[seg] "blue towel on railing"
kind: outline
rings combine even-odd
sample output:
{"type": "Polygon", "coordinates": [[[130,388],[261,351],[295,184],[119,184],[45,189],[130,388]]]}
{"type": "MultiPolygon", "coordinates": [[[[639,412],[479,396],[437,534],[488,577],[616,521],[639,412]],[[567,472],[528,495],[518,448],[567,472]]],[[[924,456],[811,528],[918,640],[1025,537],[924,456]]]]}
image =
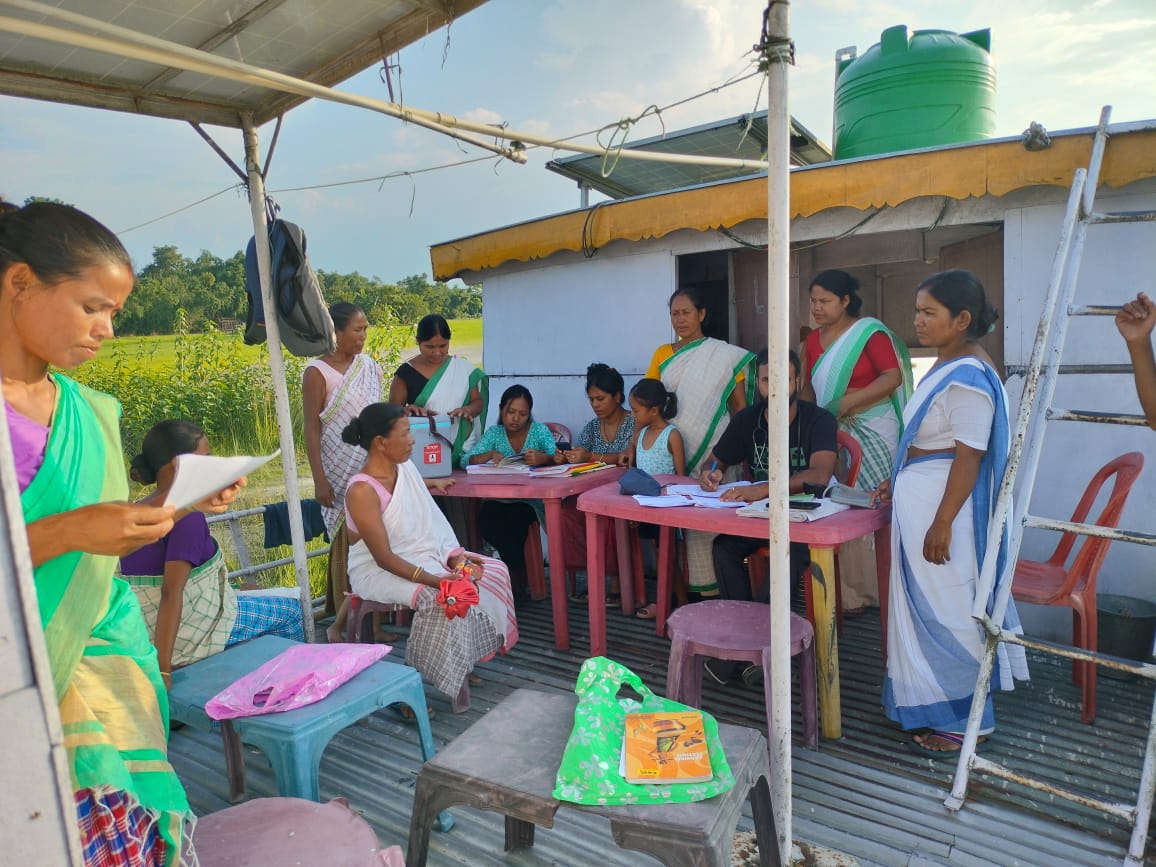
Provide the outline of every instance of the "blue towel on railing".
{"type": "MultiPolygon", "coordinates": [[[[264,519],[265,534],[263,547],[267,548],[292,544],[289,520],[288,503],[283,501],[265,506],[264,519]]],[[[305,539],[308,541],[322,535],[329,540],[319,503],[314,499],[305,499],[300,502],[305,539]]]]}

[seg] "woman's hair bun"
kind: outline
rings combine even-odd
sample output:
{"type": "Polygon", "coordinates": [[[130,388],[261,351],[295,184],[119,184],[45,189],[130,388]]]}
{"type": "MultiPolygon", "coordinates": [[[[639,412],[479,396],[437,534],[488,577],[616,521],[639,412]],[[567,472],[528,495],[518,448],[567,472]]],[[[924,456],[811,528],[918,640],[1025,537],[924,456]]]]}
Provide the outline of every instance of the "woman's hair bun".
{"type": "Polygon", "coordinates": [[[150,465],[148,460],[143,453],[139,453],[130,460],[130,475],[133,480],[141,484],[150,485],[155,483],[157,479],[156,472],[150,465]]]}
{"type": "Polygon", "coordinates": [[[361,428],[358,418],[353,418],[345,427],[342,432],[341,437],[342,441],[350,445],[357,446],[361,446],[361,428]]]}
{"type": "Polygon", "coordinates": [[[998,309],[989,303],[986,302],[980,316],[980,326],[985,334],[990,333],[995,327],[996,322],[999,320],[1000,314],[998,309]]]}

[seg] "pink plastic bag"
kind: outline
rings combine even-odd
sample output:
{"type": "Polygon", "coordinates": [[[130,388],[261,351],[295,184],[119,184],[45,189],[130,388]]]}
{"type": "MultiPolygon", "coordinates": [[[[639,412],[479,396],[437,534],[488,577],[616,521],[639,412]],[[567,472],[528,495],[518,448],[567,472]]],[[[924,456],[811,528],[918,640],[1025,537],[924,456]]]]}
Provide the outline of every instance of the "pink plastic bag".
{"type": "Polygon", "coordinates": [[[348,644],[298,644],[269,660],[254,671],[231,684],[206,703],[205,712],[211,719],[220,720],[293,710],[319,701],[368,666],[384,657],[392,649],[386,645],[348,644]]]}

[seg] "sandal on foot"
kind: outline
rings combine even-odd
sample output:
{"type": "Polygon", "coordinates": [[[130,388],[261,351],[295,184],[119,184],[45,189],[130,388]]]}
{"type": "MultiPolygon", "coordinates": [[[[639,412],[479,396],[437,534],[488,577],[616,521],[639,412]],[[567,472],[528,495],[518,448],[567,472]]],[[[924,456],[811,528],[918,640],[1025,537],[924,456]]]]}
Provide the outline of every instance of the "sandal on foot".
{"type": "MultiPolygon", "coordinates": [[[[910,749],[920,755],[935,759],[947,757],[952,758],[957,757],[962,747],[964,735],[952,732],[936,730],[929,730],[923,737],[922,741],[914,738],[907,742],[910,749]],[[927,740],[937,738],[955,746],[944,749],[936,749],[927,745],[927,740]]],[[[986,741],[986,736],[977,741],[976,752],[980,752],[986,741]]]]}
{"type": "MultiPolygon", "coordinates": [[[[412,709],[408,705],[398,702],[388,706],[387,709],[392,717],[403,724],[410,726],[417,726],[417,718],[412,709]]],[[[434,719],[436,715],[435,710],[431,707],[427,705],[427,714],[430,720],[434,719]]]]}
{"type": "Polygon", "coordinates": [[[656,619],[657,613],[657,607],[655,603],[649,603],[649,604],[639,607],[635,611],[634,616],[639,619],[648,620],[652,620],[656,619]]]}

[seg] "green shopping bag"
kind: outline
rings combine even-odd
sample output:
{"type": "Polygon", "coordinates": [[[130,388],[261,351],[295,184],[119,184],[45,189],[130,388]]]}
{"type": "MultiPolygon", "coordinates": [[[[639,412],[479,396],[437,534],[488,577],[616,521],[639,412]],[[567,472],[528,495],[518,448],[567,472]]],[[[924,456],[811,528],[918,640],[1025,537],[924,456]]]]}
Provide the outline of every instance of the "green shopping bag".
{"type": "Polygon", "coordinates": [[[729,790],[735,783],[719,738],[717,721],[710,715],[700,711],[714,778],[704,782],[668,784],[628,784],[618,772],[627,713],[695,710],[684,705],[656,695],[628,668],[603,656],[587,659],[580,670],[575,686],[578,697],[574,726],[563,755],[553,795],[560,800],[589,805],[683,803],[704,800],[729,790]],[[623,684],[632,688],[643,700],[618,699],[617,695],[623,684]]]}

